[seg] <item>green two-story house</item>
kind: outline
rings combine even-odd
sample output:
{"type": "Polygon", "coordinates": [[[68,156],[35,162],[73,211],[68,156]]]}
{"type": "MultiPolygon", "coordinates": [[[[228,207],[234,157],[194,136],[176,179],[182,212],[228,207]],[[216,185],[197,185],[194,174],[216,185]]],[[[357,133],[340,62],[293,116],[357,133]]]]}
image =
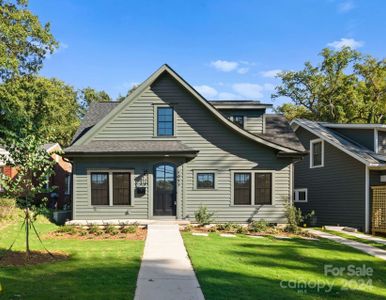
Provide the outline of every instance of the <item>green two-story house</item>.
{"type": "Polygon", "coordinates": [[[285,223],[285,206],[291,200],[293,185],[293,163],[303,157],[305,150],[283,116],[266,114],[266,109],[272,106],[255,101],[208,101],[167,65],[163,65],[120,103],[93,103],[74,137],[72,145],[65,150],[65,155],[73,163],[73,220],[143,220],[148,219],[194,220],[194,214],[203,204],[213,213],[215,221],[244,223],[253,219],[262,219],[276,223],[285,223]]]}

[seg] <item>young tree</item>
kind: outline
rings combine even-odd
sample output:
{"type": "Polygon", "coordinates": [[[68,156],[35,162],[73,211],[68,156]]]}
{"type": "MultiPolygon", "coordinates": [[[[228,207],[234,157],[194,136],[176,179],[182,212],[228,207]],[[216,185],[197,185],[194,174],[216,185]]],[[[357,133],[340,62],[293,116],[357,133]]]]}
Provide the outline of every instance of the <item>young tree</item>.
{"type": "Polygon", "coordinates": [[[28,0],[0,0],[0,81],[5,81],[19,75],[31,74],[35,73],[41,69],[43,61],[47,54],[52,53],[58,45],[50,31],[50,24],[46,24],[42,25],[39,20],[28,8],[28,0]]]}
{"type": "Polygon", "coordinates": [[[55,162],[42,146],[42,140],[33,135],[29,135],[22,137],[9,137],[1,142],[10,155],[0,155],[0,160],[4,161],[7,165],[17,168],[17,174],[12,178],[2,175],[0,178],[0,182],[7,196],[17,199],[17,205],[25,211],[24,218],[26,237],[26,253],[28,258],[30,255],[30,244],[29,242],[31,225],[33,228],[33,223],[37,208],[34,202],[37,196],[51,191],[47,186],[48,180],[54,173],[54,166],[55,162]]]}
{"type": "Polygon", "coordinates": [[[382,123],[386,122],[385,117],[385,76],[386,68],[384,60],[378,61],[371,57],[365,57],[358,52],[349,48],[345,48],[339,51],[334,51],[327,48],[320,53],[324,60],[317,66],[313,66],[310,62],[306,62],[303,70],[282,72],[278,76],[283,82],[276,88],[276,92],[271,98],[288,97],[293,101],[293,105],[284,104],[276,109],[282,112],[290,119],[298,117],[304,117],[314,120],[343,123],[358,122],[377,122],[382,123]]]}
{"type": "Polygon", "coordinates": [[[79,111],[78,114],[80,118],[83,118],[89,107],[92,102],[109,102],[113,100],[111,98],[106,91],[97,91],[91,87],[87,87],[79,91],[78,94],[79,111]]]}

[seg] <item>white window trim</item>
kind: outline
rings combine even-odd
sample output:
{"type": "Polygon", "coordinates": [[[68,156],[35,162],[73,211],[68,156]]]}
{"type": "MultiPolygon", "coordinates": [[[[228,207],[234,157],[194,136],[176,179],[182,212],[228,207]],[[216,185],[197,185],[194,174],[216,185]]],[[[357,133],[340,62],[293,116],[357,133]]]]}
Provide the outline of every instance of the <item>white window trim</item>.
{"type": "Polygon", "coordinates": [[[294,197],[295,195],[294,199],[294,202],[303,203],[307,203],[308,201],[308,189],[306,188],[297,188],[299,189],[294,189],[294,195],[295,193],[294,197]],[[301,192],[305,192],[305,200],[299,200],[299,193],[301,192]]]}
{"type": "Polygon", "coordinates": [[[194,190],[203,191],[212,191],[217,190],[217,170],[203,169],[204,170],[198,169],[197,170],[193,170],[193,186],[194,190]],[[197,174],[199,173],[213,173],[214,175],[214,188],[197,188],[197,174]]]}
{"type": "Polygon", "coordinates": [[[176,124],[177,120],[177,115],[174,106],[169,105],[165,104],[155,104],[153,107],[153,118],[154,122],[153,127],[153,138],[166,139],[171,138],[175,138],[177,135],[177,131],[176,133],[177,128],[176,124]],[[173,109],[173,135],[169,136],[158,136],[158,108],[169,108],[173,109]]]}
{"type": "Polygon", "coordinates": [[[102,207],[133,207],[134,205],[134,189],[135,191],[134,169],[88,169],[87,171],[88,189],[88,198],[89,205],[95,208],[102,207]],[[91,198],[91,173],[99,173],[97,172],[108,173],[109,175],[109,205],[92,205],[91,198]],[[113,173],[120,173],[123,172],[130,173],[130,184],[131,188],[130,193],[131,200],[129,205],[113,205],[113,173]]]}
{"type": "Polygon", "coordinates": [[[310,141],[310,168],[319,168],[324,167],[324,141],[321,139],[315,139],[310,141]],[[321,164],[319,165],[314,165],[313,162],[313,144],[319,143],[320,142],[321,144],[321,164]]]}
{"type": "Polygon", "coordinates": [[[239,170],[231,170],[231,191],[230,189],[231,195],[231,206],[238,207],[253,207],[270,206],[274,206],[275,204],[275,171],[273,170],[257,170],[245,169],[241,169],[239,170]],[[234,202],[234,174],[237,173],[250,173],[251,175],[251,195],[250,204],[246,205],[236,204],[234,202]],[[271,173],[271,204],[254,204],[255,194],[255,174],[257,173],[271,173]]]}
{"type": "Polygon", "coordinates": [[[68,181],[66,186],[65,184],[65,189],[64,194],[66,195],[70,195],[71,193],[71,180],[72,182],[71,177],[72,177],[70,173],[66,173],[65,176],[67,179],[68,181]]]}

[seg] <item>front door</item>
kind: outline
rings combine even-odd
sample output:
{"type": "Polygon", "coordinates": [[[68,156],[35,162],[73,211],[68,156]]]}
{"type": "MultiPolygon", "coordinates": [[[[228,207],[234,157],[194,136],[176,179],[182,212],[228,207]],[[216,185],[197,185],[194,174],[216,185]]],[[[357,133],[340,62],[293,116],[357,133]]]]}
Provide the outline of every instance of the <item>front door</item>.
{"type": "Polygon", "coordinates": [[[176,180],[175,167],[170,164],[160,164],[155,167],[154,174],[154,193],[153,216],[176,216],[176,180]]]}

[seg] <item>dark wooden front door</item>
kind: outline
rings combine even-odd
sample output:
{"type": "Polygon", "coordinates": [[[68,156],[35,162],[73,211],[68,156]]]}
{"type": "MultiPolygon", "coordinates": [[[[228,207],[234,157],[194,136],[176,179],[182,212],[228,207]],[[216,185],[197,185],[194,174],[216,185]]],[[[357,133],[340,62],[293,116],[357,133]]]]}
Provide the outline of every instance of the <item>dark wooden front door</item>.
{"type": "Polygon", "coordinates": [[[170,164],[160,164],[155,167],[154,174],[154,201],[153,208],[154,206],[153,215],[156,216],[176,216],[176,180],[175,167],[170,164]]]}

